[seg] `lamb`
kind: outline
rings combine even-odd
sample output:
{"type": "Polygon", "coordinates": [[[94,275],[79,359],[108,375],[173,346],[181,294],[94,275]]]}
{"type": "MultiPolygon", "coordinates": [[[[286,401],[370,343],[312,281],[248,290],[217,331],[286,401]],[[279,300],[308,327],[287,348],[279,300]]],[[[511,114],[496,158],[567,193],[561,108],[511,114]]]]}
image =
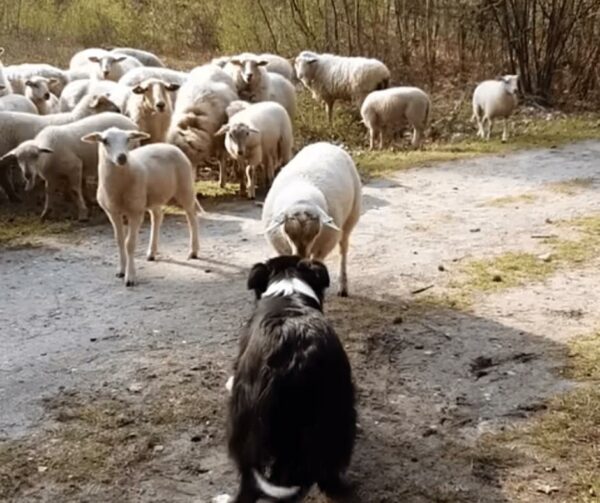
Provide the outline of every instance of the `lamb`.
{"type": "Polygon", "coordinates": [[[158,79],[150,78],[135,86],[126,103],[124,113],[129,117],[137,124],[139,129],[149,134],[148,141],[152,143],[160,142],[164,142],[169,127],[172,114],[172,105],[169,92],[175,92],[181,87],[177,84],[170,84],[158,79]]]}
{"type": "Polygon", "coordinates": [[[99,175],[99,183],[97,193],[98,202],[112,223],[119,251],[120,264],[116,277],[125,278],[126,287],[134,286],[136,280],[134,258],[137,237],[143,220],[145,211],[149,211],[151,216],[151,237],[147,255],[149,261],[155,260],[158,249],[158,237],[163,217],[162,208],[173,198],[185,209],[190,235],[190,248],[189,259],[198,258],[198,223],[195,209],[202,209],[196,199],[193,183],[193,167],[187,158],[178,148],[164,143],[147,145],[130,151],[129,145],[131,141],[148,139],[148,134],[138,131],[127,131],[114,127],[107,130],[95,132],[82,137],[83,141],[91,144],[98,143],[99,159],[98,171],[99,175]],[[123,216],[127,216],[128,226],[128,234],[125,240],[123,225],[123,216]]]}
{"type": "Polygon", "coordinates": [[[36,76],[28,79],[25,83],[25,95],[36,107],[39,115],[46,115],[59,112],[58,98],[50,92],[50,87],[56,83],[56,79],[52,78],[48,79],[44,77],[36,76]]]}
{"type": "Polygon", "coordinates": [[[518,75],[506,75],[494,80],[488,80],[481,83],[477,86],[473,95],[473,115],[472,120],[476,119],[478,127],[478,137],[489,140],[491,134],[494,118],[504,118],[503,127],[502,142],[508,141],[508,119],[518,105],[517,90],[518,92],[518,75]]]}
{"type": "Polygon", "coordinates": [[[71,70],[80,69],[78,70],[87,69],[91,77],[108,80],[117,81],[126,73],[133,68],[142,67],[142,63],[135,58],[124,54],[114,53],[98,49],[88,49],[78,53],[71,58],[70,67],[71,70]]]}
{"type": "Polygon", "coordinates": [[[328,120],[332,122],[335,101],[357,101],[360,105],[366,96],[373,91],[387,88],[390,80],[390,71],[380,60],[357,57],[346,57],[329,54],[319,54],[308,51],[303,51],[295,58],[295,65],[296,75],[306,88],[310,90],[314,98],[325,103],[328,120]]]}
{"type": "Polygon", "coordinates": [[[269,61],[260,59],[252,54],[245,53],[238,56],[232,57],[225,67],[226,71],[232,76],[240,98],[255,103],[266,101],[276,101],[284,107],[292,120],[295,115],[296,99],[294,86],[284,77],[276,73],[271,73],[265,70],[269,61]]]}
{"type": "Polygon", "coordinates": [[[24,96],[17,94],[11,94],[4,96],[0,97],[0,112],[19,112],[38,115],[38,111],[37,107],[29,99],[24,96]]]}
{"type": "Polygon", "coordinates": [[[66,178],[70,189],[74,195],[78,209],[78,220],[83,221],[88,220],[88,209],[83,196],[84,181],[89,177],[97,177],[98,154],[95,146],[81,142],[81,137],[92,132],[102,131],[113,126],[135,131],[137,125],[121,114],[107,112],[61,126],[47,127],[32,140],[25,141],[7,154],[2,159],[12,158],[18,163],[26,182],[25,190],[29,191],[34,188],[37,176],[44,180],[46,200],[41,216],[42,220],[46,219],[54,207],[55,198],[59,188],[61,179],[66,178]]]}
{"type": "MultiPolygon", "coordinates": [[[[223,159],[225,154],[223,143],[216,141],[214,135],[227,120],[226,109],[231,102],[239,98],[228,84],[218,80],[222,77],[222,70],[214,65],[205,65],[202,71],[197,68],[184,85],[180,88],[167,135],[167,142],[179,147],[195,166],[208,162],[211,158],[223,159]]],[[[220,161],[221,182],[224,180],[224,164],[220,161]]]]}
{"type": "Polygon", "coordinates": [[[361,210],[361,184],[358,172],[350,155],[341,148],[329,143],[321,142],[306,146],[280,171],[267,195],[263,208],[262,219],[267,239],[276,251],[281,255],[297,254],[302,257],[323,261],[338,243],[341,255],[338,296],[348,296],[347,257],[350,235],[359,219],[361,210]]]}
{"type": "Polygon", "coordinates": [[[164,63],[154,54],[150,52],[138,49],[132,48],[123,48],[119,47],[117,48],[113,48],[110,52],[114,54],[123,54],[132,57],[136,59],[146,67],[154,67],[156,68],[165,67],[164,63]]]}
{"type": "Polygon", "coordinates": [[[68,84],[64,89],[59,101],[59,111],[66,112],[73,110],[82,99],[88,95],[103,95],[107,96],[122,110],[124,108],[130,93],[130,89],[116,82],[108,80],[100,80],[87,78],[74,81],[68,84]]]}
{"type": "MultiPolygon", "coordinates": [[[[288,162],[292,156],[293,138],[292,125],[286,110],[276,102],[263,102],[246,106],[241,110],[231,116],[228,123],[220,128],[216,135],[225,135],[225,147],[231,157],[238,162],[238,166],[245,163],[248,187],[248,196],[253,199],[256,197],[256,170],[261,164],[265,171],[267,185],[271,184],[274,178],[275,170],[288,162]]],[[[240,192],[244,193],[243,172],[240,178],[240,192]]],[[[233,102],[230,106],[237,110],[240,108],[239,102],[233,102]]]]}
{"type": "Polygon", "coordinates": [[[370,140],[370,149],[374,150],[375,137],[379,135],[379,149],[383,148],[383,134],[385,130],[391,131],[402,127],[407,123],[413,127],[412,145],[417,148],[421,146],[423,133],[428,125],[431,105],[429,97],[424,91],[415,87],[395,87],[370,93],[363,102],[360,112],[364,123],[369,130],[370,140]]]}
{"type": "Polygon", "coordinates": [[[69,81],[69,77],[62,69],[46,64],[21,64],[4,67],[4,72],[6,77],[10,82],[15,93],[21,94],[25,94],[26,87],[25,85],[26,81],[34,77],[43,77],[47,79],[54,79],[50,86],[50,91],[58,97],[61,95],[62,91],[69,81]]]}
{"type": "MultiPolygon", "coordinates": [[[[10,82],[5,75],[4,66],[0,60],[0,97],[12,94],[13,90],[10,82]]],[[[2,56],[5,52],[4,48],[0,47],[0,56],[2,56]]]]}
{"type": "Polygon", "coordinates": [[[135,68],[129,71],[119,79],[118,83],[122,85],[132,87],[138,85],[146,79],[154,78],[159,79],[170,84],[177,84],[180,86],[184,84],[188,78],[188,74],[187,73],[174,70],[168,68],[148,67],[135,68]]]}
{"type": "Polygon", "coordinates": [[[11,201],[15,202],[20,200],[14,191],[9,175],[15,159],[4,159],[3,156],[23,142],[34,138],[40,131],[49,126],[56,126],[70,123],[91,115],[106,112],[120,112],[119,108],[106,97],[90,95],[83,99],[72,112],[53,114],[43,116],[14,112],[0,112],[0,184],[11,201]]]}

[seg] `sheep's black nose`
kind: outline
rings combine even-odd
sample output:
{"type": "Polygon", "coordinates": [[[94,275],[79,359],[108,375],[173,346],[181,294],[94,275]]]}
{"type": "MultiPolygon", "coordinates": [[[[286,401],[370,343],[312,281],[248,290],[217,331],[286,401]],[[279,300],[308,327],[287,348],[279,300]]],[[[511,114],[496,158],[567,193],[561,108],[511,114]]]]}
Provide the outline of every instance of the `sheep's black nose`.
{"type": "Polygon", "coordinates": [[[252,80],[253,76],[252,74],[248,74],[246,75],[246,79],[249,83],[252,80]]]}
{"type": "Polygon", "coordinates": [[[156,106],[159,111],[163,111],[165,108],[165,103],[161,101],[162,102],[157,102],[156,106]]]}
{"type": "Polygon", "coordinates": [[[125,165],[127,161],[127,155],[122,153],[118,155],[117,160],[118,164],[121,165],[125,165]]]}
{"type": "Polygon", "coordinates": [[[50,94],[49,93],[45,93],[44,95],[44,99],[47,100],[51,99],[50,98],[50,94]]]}

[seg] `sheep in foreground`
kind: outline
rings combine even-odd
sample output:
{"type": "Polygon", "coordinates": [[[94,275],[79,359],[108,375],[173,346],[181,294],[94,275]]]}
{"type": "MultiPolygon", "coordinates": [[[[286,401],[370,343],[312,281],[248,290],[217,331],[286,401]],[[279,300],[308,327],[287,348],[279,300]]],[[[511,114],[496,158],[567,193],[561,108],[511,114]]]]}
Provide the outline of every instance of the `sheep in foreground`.
{"type": "Polygon", "coordinates": [[[325,142],[320,142],[305,147],[280,171],[267,195],[263,208],[262,221],[268,241],[280,255],[296,254],[302,257],[323,261],[338,243],[340,251],[339,296],[348,296],[347,258],[350,235],[360,216],[362,195],[360,177],[352,159],[349,154],[339,147],[325,142]]]}
{"type": "Polygon", "coordinates": [[[28,79],[25,83],[25,97],[32,101],[37,109],[39,115],[46,115],[59,112],[59,101],[57,97],[49,91],[51,86],[56,83],[56,79],[53,78],[49,79],[37,76],[28,79]]]}
{"type": "Polygon", "coordinates": [[[104,95],[110,98],[120,109],[124,108],[130,93],[130,89],[116,82],[108,80],[100,80],[87,78],[74,81],[68,84],[63,91],[59,100],[59,108],[61,112],[65,112],[73,110],[84,97],[90,95],[104,95]]]}
{"type": "Polygon", "coordinates": [[[97,147],[80,142],[81,137],[92,132],[102,131],[111,127],[133,130],[137,127],[130,119],[115,113],[104,113],[66,125],[46,128],[32,140],[25,141],[6,155],[5,157],[13,156],[20,167],[26,182],[25,190],[29,191],[34,188],[37,176],[45,181],[45,203],[41,218],[46,219],[55,206],[55,199],[60,187],[61,179],[67,179],[69,187],[75,197],[79,220],[84,221],[88,219],[88,209],[83,195],[86,178],[97,176],[97,166],[98,162],[97,147]]]}
{"type": "Polygon", "coordinates": [[[221,80],[224,71],[214,65],[205,65],[202,71],[196,68],[187,81],[179,90],[170,125],[167,135],[167,142],[179,147],[186,155],[194,166],[205,164],[215,158],[219,161],[221,182],[224,183],[224,160],[225,154],[223,142],[217,140],[214,135],[227,120],[226,109],[229,104],[239,98],[233,89],[221,80]]]}
{"type": "Polygon", "coordinates": [[[158,79],[150,78],[135,86],[130,94],[123,112],[137,124],[139,129],[147,133],[149,142],[154,143],[164,141],[170,124],[172,113],[172,105],[169,93],[177,91],[181,87],[177,84],[170,84],[158,79]]]}
{"type": "Polygon", "coordinates": [[[24,96],[17,94],[11,94],[0,97],[0,112],[18,112],[38,115],[38,110],[34,104],[29,99],[24,96]]]}
{"type": "Polygon", "coordinates": [[[472,101],[473,107],[473,119],[477,119],[478,131],[477,135],[481,138],[489,140],[491,133],[494,119],[499,118],[504,118],[502,140],[505,143],[508,139],[508,119],[518,105],[517,90],[518,92],[518,75],[505,75],[496,80],[488,80],[479,84],[475,90],[472,101]]]}
{"type": "Polygon", "coordinates": [[[15,192],[9,175],[14,163],[14,158],[6,158],[5,154],[23,142],[33,139],[36,135],[46,127],[63,125],[71,123],[92,115],[104,112],[120,112],[119,108],[105,96],[86,96],[72,112],[53,114],[43,116],[14,112],[0,112],[0,184],[11,201],[15,202],[19,200],[15,192]]]}
{"type": "MultiPolygon", "coordinates": [[[[4,66],[0,60],[0,97],[6,96],[12,94],[13,90],[9,80],[5,75],[4,66]]],[[[0,56],[2,56],[5,52],[4,48],[0,47],[0,56]]]]}
{"type": "Polygon", "coordinates": [[[122,85],[132,87],[140,84],[145,80],[152,78],[160,79],[170,84],[177,84],[180,86],[184,84],[188,77],[187,73],[167,68],[151,67],[143,67],[139,68],[135,68],[129,71],[117,82],[122,85]]]}
{"type": "Polygon", "coordinates": [[[424,91],[415,87],[395,87],[370,93],[363,102],[360,112],[364,123],[369,130],[370,140],[370,150],[374,149],[375,137],[379,136],[379,149],[383,148],[383,135],[385,131],[392,132],[401,128],[408,124],[413,127],[412,145],[417,148],[421,146],[423,133],[428,125],[431,105],[429,97],[424,91]]]}
{"type": "Polygon", "coordinates": [[[69,76],[62,69],[46,64],[22,64],[9,66],[4,68],[5,75],[12,85],[13,92],[20,94],[25,94],[26,87],[25,83],[30,79],[34,77],[43,77],[47,79],[54,79],[49,87],[52,93],[57,96],[60,96],[64,88],[69,83],[69,76]]]}
{"type": "MultiPolygon", "coordinates": [[[[276,169],[287,163],[292,158],[293,136],[292,125],[286,110],[276,102],[266,102],[243,106],[237,101],[232,103],[230,107],[239,111],[231,116],[228,123],[220,128],[216,135],[225,135],[225,147],[230,156],[237,161],[239,168],[246,164],[248,195],[253,200],[256,196],[256,169],[260,166],[264,168],[267,187],[272,183],[276,169]]],[[[240,173],[240,191],[242,194],[245,190],[243,173],[240,173]]]]}
{"type": "Polygon", "coordinates": [[[390,70],[379,60],[360,57],[347,57],[328,54],[319,54],[307,51],[302,51],[295,60],[296,75],[306,88],[310,90],[314,98],[325,103],[328,120],[332,122],[335,101],[355,101],[360,105],[366,96],[373,91],[387,88],[390,80],[390,70]]]}
{"type": "Polygon", "coordinates": [[[134,48],[126,48],[119,47],[113,48],[110,52],[114,54],[123,54],[132,57],[136,59],[146,67],[151,67],[158,68],[165,67],[165,65],[159,57],[154,54],[150,52],[134,48]]]}
{"type": "Polygon", "coordinates": [[[117,277],[124,277],[126,286],[133,286],[136,280],[134,258],[137,237],[146,211],[151,213],[151,236],[147,256],[147,260],[154,261],[158,250],[158,238],[163,216],[162,207],[174,198],[183,208],[186,213],[190,235],[190,248],[189,259],[198,258],[199,242],[196,209],[201,209],[196,199],[193,184],[193,168],[189,161],[178,148],[167,144],[151,144],[130,151],[130,142],[149,138],[146,133],[137,131],[125,131],[114,127],[102,132],[95,132],[82,137],[83,142],[98,143],[99,159],[98,169],[99,179],[97,194],[98,202],[112,223],[119,251],[120,264],[117,277]],[[126,239],[123,226],[123,216],[127,216],[128,232],[126,239]]]}

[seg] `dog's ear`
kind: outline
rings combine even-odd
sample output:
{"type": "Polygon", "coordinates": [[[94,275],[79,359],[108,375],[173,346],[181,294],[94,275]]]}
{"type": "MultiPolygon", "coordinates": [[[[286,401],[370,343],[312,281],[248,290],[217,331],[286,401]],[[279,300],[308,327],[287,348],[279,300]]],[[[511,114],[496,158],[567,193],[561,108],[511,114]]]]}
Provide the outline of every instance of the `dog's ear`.
{"type": "Polygon", "coordinates": [[[267,290],[268,286],[269,276],[269,270],[267,266],[263,263],[256,263],[252,268],[248,277],[247,286],[248,290],[254,290],[256,294],[256,298],[259,299],[263,293],[267,290]]]}
{"type": "Polygon", "coordinates": [[[298,263],[298,268],[310,272],[308,279],[311,285],[316,291],[321,292],[330,286],[330,279],[328,271],[326,267],[322,262],[313,260],[303,260],[298,263]]]}

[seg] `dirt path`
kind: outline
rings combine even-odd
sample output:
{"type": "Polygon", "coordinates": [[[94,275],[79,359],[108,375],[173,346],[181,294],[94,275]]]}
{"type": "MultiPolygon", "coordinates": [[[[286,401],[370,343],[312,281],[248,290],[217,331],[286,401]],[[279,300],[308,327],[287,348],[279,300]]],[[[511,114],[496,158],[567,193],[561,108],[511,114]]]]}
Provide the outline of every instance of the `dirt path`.
{"type": "MultiPolygon", "coordinates": [[[[479,433],[529,415],[543,399],[568,387],[554,372],[563,362],[565,340],[599,324],[598,266],[559,273],[546,282],[481,298],[470,313],[419,307],[410,292],[424,286],[442,284],[460,259],[491,256],[510,250],[543,251],[543,245],[531,235],[566,231],[546,223],[600,211],[600,143],[590,142],[558,149],[521,153],[404,172],[365,186],[365,212],[353,237],[349,272],[352,299],[330,299],[328,309],[351,355],[360,399],[360,436],[351,473],[358,485],[357,502],[514,501],[504,493],[498,472],[472,448],[479,433]],[[481,358],[493,358],[493,367],[478,368],[481,358]],[[577,179],[576,190],[563,190],[565,181],[577,179]],[[498,202],[510,195],[514,202],[498,202]]],[[[235,476],[223,450],[223,388],[235,350],[237,329],[250,312],[252,298],[244,289],[247,268],[271,253],[260,233],[260,208],[250,203],[226,203],[212,210],[201,222],[201,261],[185,262],[187,233],[184,217],[169,217],[165,223],[158,263],[142,262],[147,226],[138,249],[139,286],[129,291],[114,277],[116,251],[108,225],[90,227],[73,241],[44,239],[42,247],[0,252],[0,439],[0,462],[11,463],[0,475],[0,495],[11,501],[88,501],[201,502],[233,487],[235,476]]],[[[327,261],[336,277],[337,256],[327,261]]]]}

